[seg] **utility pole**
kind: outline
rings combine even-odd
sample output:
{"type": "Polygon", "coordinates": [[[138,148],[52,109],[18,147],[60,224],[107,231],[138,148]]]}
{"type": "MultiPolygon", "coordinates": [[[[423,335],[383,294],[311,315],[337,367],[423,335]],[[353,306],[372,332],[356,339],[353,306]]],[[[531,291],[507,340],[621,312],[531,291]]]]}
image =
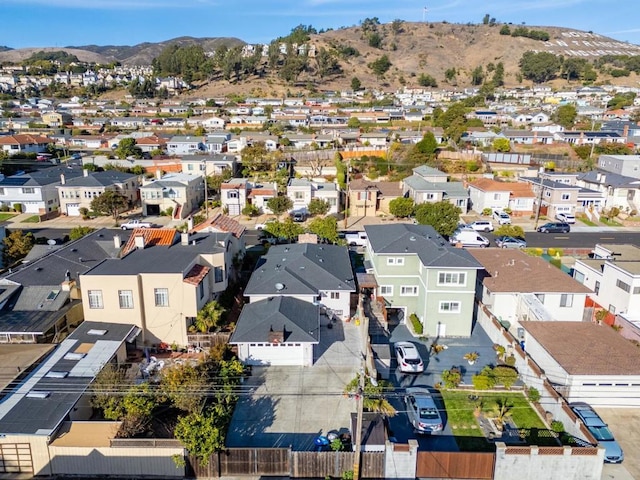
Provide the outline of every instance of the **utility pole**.
{"type": "Polygon", "coordinates": [[[355,433],[355,450],[353,470],[353,480],[360,480],[360,469],[362,442],[362,431],[364,400],[364,396],[369,348],[369,338],[368,334],[369,322],[369,317],[365,315],[362,294],[359,294],[359,303],[358,314],[360,318],[360,328],[364,329],[360,339],[363,343],[362,364],[359,380],[357,403],[356,432],[355,433]]]}
{"type": "Polygon", "coordinates": [[[538,200],[538,205],[536,211],[534,230],[537,230],[538,226],[541,209],[542,200],[544,189],[544,179],[540,177],[540,192],[538,200]]]}
{"type": "Polygon", "coordinates": [[[350,160],[347,161],[346,170],[346,183],[345,202],[344,219],[344,223],[343,225],[346,230],[347,228],[347,224],[349,212],[349,195],[350,197],[349,188],[349,176],[350,164],[350,160]]]}

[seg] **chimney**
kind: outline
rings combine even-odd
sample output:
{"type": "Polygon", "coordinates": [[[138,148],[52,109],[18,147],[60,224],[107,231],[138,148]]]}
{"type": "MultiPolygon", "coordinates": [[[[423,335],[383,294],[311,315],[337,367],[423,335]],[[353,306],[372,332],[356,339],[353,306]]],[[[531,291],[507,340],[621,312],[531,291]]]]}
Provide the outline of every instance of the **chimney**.
{"type": "Polygon", "coordinates": [[[122,245],[122,241],[120,235],[114,235],[113,239],[114,243],[114,248],[116,249],[120,249],[122,245]]]}
{"type": "Polygon", "coordinates": [[[188,232],[184,232],[182,233],[181,234],[181,245],[186,246],[189,244],[189,234],[188,232]]]}
{"type": "Polygon", "coordinates": [[[187,227],[188,231],[190,231],[192,230],[194,226],[194,222],[193,217],[190,216],[187,221],[187,227]]]}
{"type": "Polygon", "coordinates": [[[87,169],[83,169],[83,175],[84,177],[88,177],[89,175],[89,170],[87,169]]]}
{"type": "Polygon", "coordinates": [[[622,135],[625,139],[625,141],[628,137],[629,131],[629,125],[627,124],[628,125],[624,125],[623,129],[623,133],[622,135]]]}
{"type": "Polygon", "coordinates": [[[156,179],[158,179],[158,180],[162,179],[162,171],[161,169],[157,169],[156,172],[156,179]]]}
{"type": "Polygon", "coordinates": [[[63,185],[65,185],[66,181],[65,176],[64,174],[60,174],[60,183],[63,185]]]}
{"type": "Polygon", "coordinates": [[[136,248],[140,249],[144,249],[145,247],[145,239],[144,235],[136,235],[134,239],[135,244],[134,242],[136,248]]]}

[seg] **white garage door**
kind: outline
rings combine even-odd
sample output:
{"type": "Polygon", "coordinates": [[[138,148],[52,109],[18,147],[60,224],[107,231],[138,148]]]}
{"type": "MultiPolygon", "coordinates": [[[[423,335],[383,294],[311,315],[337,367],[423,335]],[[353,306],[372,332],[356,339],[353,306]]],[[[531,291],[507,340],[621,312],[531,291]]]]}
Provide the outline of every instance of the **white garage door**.
{"type": "Polygon", "coordinates": [[[37,202],[23,202],[23,212],[26,213],[39,213],[39,203],[37,202]]]}
{"type": "Polygon", "coordinates": [[[228,205],[228,214],[231,216],[237,216],[241,214],[241,209],[239,204],[232,204],[228,205]]]}
{"type": "Polygon", "coordinates": [[[79,207],[80,209],[80,204],[78,203],[74,203],[72,204],[67,204],[66,208],[68,212],[66,212],[68,216],[80,216],[79,207]]]}
{"type": "Polygon", "coordinates": [[[304,364],[304,348],[299,344],[255,344],[249,346],[249,354],[246,363],[254,365],[268,365],[291,366],[304,364]]]}

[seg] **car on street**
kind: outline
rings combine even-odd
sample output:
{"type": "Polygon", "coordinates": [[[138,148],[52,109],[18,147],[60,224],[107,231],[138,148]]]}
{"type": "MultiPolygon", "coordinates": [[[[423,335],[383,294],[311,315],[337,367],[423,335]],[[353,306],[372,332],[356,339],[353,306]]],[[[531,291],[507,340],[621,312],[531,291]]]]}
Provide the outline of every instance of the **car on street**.
{"type": "Polygon", "coordinates": [[[493,219],[500,225],[507,225],[511,224],[511,219],[510,215],[503,211],[494,211],[493,215],[493,219]]]}
{"type": "Polygon", "coordinates": [[[559,213],[556,215],[556,219],[561,222],[569,224],[575,224],[576,220],[575,215],[567,213],[559,213]]]}
{"type": "Polygon", "coordinates": [[[583,422],[587,428],[597,441],[600,446],[604,447],[605,451],[605,463],[621,463],[624,459],[624,453],[606,424],[594,410],[591,406],[583,402],[574,402],[569,405],[573,411],[583,422]]]}
{"type": "Polygon", "coordinates": [[[549,222],[537,228],[537,232],[544,233],[570,233],[570,226],[568,223],[560,222],[549,222]]]}
{"type": "Polygon", "coordinates": [[[473,222],[466,225],[466,228],[471,229],[476,231],[489,232],[493,231],[494,227],[492,222],[487,220],[478,220],[473,222]]]}
{"type": "Polygon", "coordinates": [[[509,236],[499,236],[495,238],[496,246],[500,248],[516,248],[521,249],[526,248],[527,245],[525,240],[520,238],[509,236]]]}
{"type": "Polygon", "coordinates": [[[404,373],[420,373],[424,371],[424,364],[416,347],[412,342],[396,342],[394,345],[397,360],[400,371],[404,373]]]}
{"type": "Polygon", "coordinates": [[[427,388],[415,387],[406,388],[406,392],[404,399],[406,406],[408,420],[416,432],[426,434],[440,434],[443,430],[443,421],[432,395],[427,388]]]}
{"type": "Polygon", "coordinates": [[[143,228],[152,228],[153,226],[150,222],[146,222],[139,220],[130,220],[126,222],[121,224],[121,226],[120,226],[122,230],[130,230],[143,228]]]}

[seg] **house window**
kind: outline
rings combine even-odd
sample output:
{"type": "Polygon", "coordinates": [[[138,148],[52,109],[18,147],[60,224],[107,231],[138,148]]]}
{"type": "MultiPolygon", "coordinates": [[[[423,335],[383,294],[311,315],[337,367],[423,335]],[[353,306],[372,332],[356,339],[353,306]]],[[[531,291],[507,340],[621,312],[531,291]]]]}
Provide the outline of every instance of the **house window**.
{"type": "Polygon", "coordinates": [[[561,199],[564,200],[569,200],[570,198],[570,194],[562,194],[561,199]]]}
{"type": "Polygon", "coordinates": [[[34,194],[35,192],[35,188],[27,187],[26,188],[22,188],[22,193],[25,194],[34,194]]]}
{"type": "Polygon", "coordinates": [[[626,283],[621,280],[617,280],[616,285],[619,288],[628,293],[629,291],[630,293],[630,285],[626,283]]]}
{"type": "Polygon", "coordinates": [[[493,198],[495,200],[500,200],[500,194],[498,193],[494,193],[493,198]]]}
{"type": "Polygon", "coordinates": [[[540,303],[544,304],[545,296],[545,294],[535,294],[540,303]]]}
{"type": "Polygon", "coordinates": [[[198,295],[201,300],[204,296],[204,282],[200,282],[198,285],[198,295]]]}
{"type": "MultiPolygon", "coordinates": [[[[582,283],[584,283],[585,277],[584,273],[578,271],[574,271],[574,279],[579,282],[582,283]]],[[[634,292],[635,294],[635,291],[634,292]]]]}
{"type": "Polygon", "coordinates": [[[187,169],[190,171],[192,171],[194,166],[193,164],[188,164],[187,169]]]}
{"type": "Polygon", "coordinates": [[[443,301],[439,303],[439,313],[460,313],[461,307],[461,306],[460,302],[456,301],[443,301]]]}
{"type": "Polygon", "coordinates": [[[5,195],[5,190],[4,188],[0,188],[0,195],[5,195]]]}
{"type": "Polygon", "coordinates": [[[387,259],[387,265],[397,265],[399,266],[404,265],[404,258],[402,257],[398,258],[390,257],[388,258],[387,259]]]}
{"type": "Polygon", "coordinates": [[[545,194],[546,197],[551,197],[551,193],[550,191],[546,191],[545,194]]]}
{"type": "Polygon", "coordinates": [[[436,195],[433,193],[428,193],[424,195],[427,200],[432,200],[436,198],[436,195]]]}
{"type": "Polygon", "coordinates": [[[380,286],[380,294],[383,295],[393,295],[393,286],[387,285],[382,285],[384,286],[380,286]]]}
{"type": "Polygon", "coordinates": [[[155,302],[155,306],[160,307],[169,307],[168,288],[155,288],[154,291],[155,302]]]}
{"type": "Polygon", "coordinates": [[[563,307],[572,307],[573,303],[573,295],[571,294],[561,294],[560,306],[563,307]]]}
{"type": "Polygon", "coordinates": [[[340,299],[340,292],[330,292],[330,298],[334,300],[340,299]]]}
{"type": "Polygon", "coordinates": [[[403,296],[417,296],[418,294],[418,287],[416,286],[401,286],[401,291],[400,295],[403,296]]]}
{"type": "Polygon", "coordinates": [[[94,309],[103,309],[103,304],[102,291],[100,290],[89,290],[88,292],[89,308],[94,309]]]}
{"type": "Polygon", "coordinates": [[[633,293],[634,295],[639,294],[640,294],[640,287],[634,287],[633,289],[633,293]]]}
{"type": "Polygon", "coordinates": [[[214,273],[215,283],[218,283],[223,282],[223,277],[224,277],[223,273],[223,269],[220,267],[215,267],[214,269],[214,273]]]}
{"type": "Polygon", "coordinates": [[[294,194],[294,199],[297,200],[304,200],[305,196],[304,192],[300,191],[295,191],[294,194]]]}
{"type": "Polygon", "coordinates": [[[119,300],[119,305],[121,309],[133,309],[133,295],[131,290],[118,290],[119,300]]]}
{"type": "Polygon", "coordinates": [[[439,272],[438,277],[438,285],[441,286],[447,285],[460,286],[466,286],[466,272],[439,272]]]}
{"type": "Polygon", "coordinates": [[[597,296],[599,294],[600,286],[600,282],[598,281],[596,281],[594,287],[594,292],[597,296]]]}
{"type": "Polygon", "coordinates": [[[231,191],[227,192],[227,198],[232,199],[236,199],[240,196],[239,195],[237,191],[231,191]]]}

